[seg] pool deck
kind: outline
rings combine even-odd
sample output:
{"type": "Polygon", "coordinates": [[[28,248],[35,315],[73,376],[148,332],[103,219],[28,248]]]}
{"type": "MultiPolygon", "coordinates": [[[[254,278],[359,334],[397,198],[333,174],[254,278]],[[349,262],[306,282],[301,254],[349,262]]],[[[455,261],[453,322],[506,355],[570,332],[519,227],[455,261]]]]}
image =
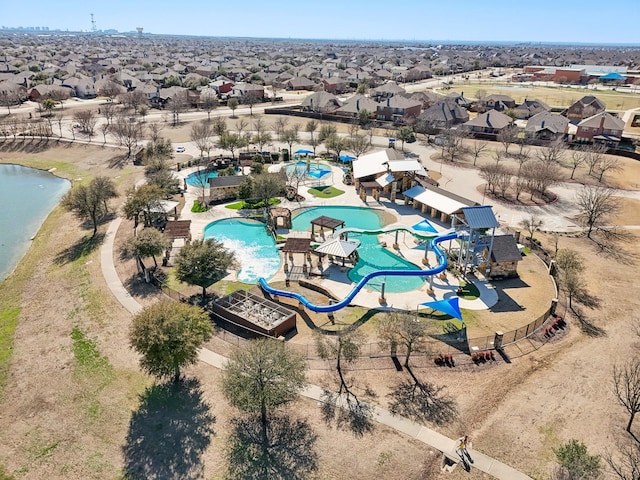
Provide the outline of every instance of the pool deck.
{"type": "MultiPolygon", "coordinates": [[[[345,185],[342,180],[343,172],[340,167],[331,165],[332,175],[325,180],[308,180],[298,188],[306,200],[299,202],[283,201],[280,206],[293,210],[305,207],[334,206],[354,206],[384,209],[395,216],[399,221],[391,225],[412,226],[426,218],[411,207],[385,200],[362,202],[353,186],[345,185]],[[331,184],[346,193],[330,199],[319,199],[308,193],[308,189],[321,185],[331,184]]],[[[414,310],[422,303],[456,296],[456,291],[460,282],[448,271],[446,280],[442,280],[437,277],[433,279],[433,295],[427,294],[428,283],[424,283],[420,289],[401,293],[385,292],[385,302],[381,304],[379,291],[364,287],[355,297],[352,304],[370,308],[397,309],[414,310]]],[[[213,221],[228,218],[239,218],[238,211],[227,209],[222,205],[216,206],[203,213],[194,213],[189,210],[198,195],[198,188],[189,187],[185,193],[185,206],[181,214],[181,220],[192,220],[191,231],[194,239],[202,238],[206,226],[213,221]]],[[[355,285],[347,276],[348,270],[342,271],[340,266],[332,265],[322,272],[329,278],[310,277],[340,298],[347,295],[355,285]]],[[[473,281],[480,292],[480,298],[472,300],[460,299],[460,307],[472,310],[484,310],[498,302],[498,296],[490,282],[479,279],[473,281]]],[[[413,236],[405,232],[398,232],[398,250],[387,249],[421,267],[424,254],[424,247],[416,245],[413,236]]],[[[395,233],[379,234],[380,241],[391,247],[395,241],[395,233]]],[[[282,266],[270,281],[284,281],[286,277],[282,266]]],[[[183,179],[195,169],[184,169],[176,175],[183,179]]],[[[436,265],[434,252],[429,252],[430,266],[436,265]]],[[[446,231],[430,218],[428,220],[441,232],[446,231]]],[[[226,280],[236,280],[236,272],[231,272],[226,280]]]]}

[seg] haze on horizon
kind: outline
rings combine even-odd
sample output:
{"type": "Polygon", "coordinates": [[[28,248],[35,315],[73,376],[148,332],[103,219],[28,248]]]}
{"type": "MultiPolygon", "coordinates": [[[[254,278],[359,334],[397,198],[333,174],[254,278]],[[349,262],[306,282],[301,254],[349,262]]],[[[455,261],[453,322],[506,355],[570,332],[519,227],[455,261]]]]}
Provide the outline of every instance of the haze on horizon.
{"type": "Polygon", "coordinates": [[[97,29],[127,32],[143,27],[144,33],[228,37],[403,41],[518,42],[583,44],[640,45],[635,27],[640,9],[638,0],[621,0],[602,9],[602,3],[594,0],[541,0],[537,2],[461,0],[457,2],[435,2],[427,0],[397,0],[391,3],[380,0],[334,0],[293,2],[281,0],[266,2],[255,0],[215,4],[202,0],[181,3],[165,0],[132,2],[123,0],[89,3],[76,0],[32,0],[27,7],[14,2],[0,7],[1,27],[47,27],[52,30],[91,31],[92,27],[90,13],[94,14],[97,29]]]}

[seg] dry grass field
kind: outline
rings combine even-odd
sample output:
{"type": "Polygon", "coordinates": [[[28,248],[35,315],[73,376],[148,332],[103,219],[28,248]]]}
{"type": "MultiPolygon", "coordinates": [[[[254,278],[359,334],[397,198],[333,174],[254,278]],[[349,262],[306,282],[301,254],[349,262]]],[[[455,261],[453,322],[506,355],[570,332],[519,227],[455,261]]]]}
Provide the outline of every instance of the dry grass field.
{"type": "Polygon", "coordinates": [[[519,104],[525,99],[538,99],[553,107],[560,107],[564,108],[586,95],[595,95],[604,102],[609,110],[624,110],[640,107],[640,94],[615,91],[604,89],[564,87],[559,85],[548,86],[513,83],[505,84],[477,83],[471,83],[458,82],[448,90],[439,92],[447,95],[453,92],[464,92],[465,97],[472,99],[476,98],[478,90],[483,90],[489,95],[494,94],[509,95],[519,104]]]}

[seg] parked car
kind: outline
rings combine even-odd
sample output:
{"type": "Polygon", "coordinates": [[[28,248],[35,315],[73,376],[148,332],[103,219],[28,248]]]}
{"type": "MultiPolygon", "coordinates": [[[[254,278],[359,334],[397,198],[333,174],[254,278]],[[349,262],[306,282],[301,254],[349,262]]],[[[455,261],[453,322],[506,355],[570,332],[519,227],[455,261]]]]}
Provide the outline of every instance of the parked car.
{"type": "Polygon", "coordinates": [[[176,152],[178,153],[182,153],[185,152],[185,147],[183,146],[177,146],[176,148],[176,152]]]}

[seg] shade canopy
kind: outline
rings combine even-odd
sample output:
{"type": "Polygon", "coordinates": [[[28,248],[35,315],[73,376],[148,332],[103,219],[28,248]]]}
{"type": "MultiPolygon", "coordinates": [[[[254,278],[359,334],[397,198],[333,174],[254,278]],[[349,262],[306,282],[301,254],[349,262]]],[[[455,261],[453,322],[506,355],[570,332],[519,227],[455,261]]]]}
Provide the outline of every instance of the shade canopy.
{"type": "Polygon", "coordinates": [[[428,232],[433,233],[438,233],[436,229],[426,220],[424,220],[412,226],[412,229],[416,231],[428,232]]]}
{"type": "Polygon", "coordinates": [[[332,172],[329,170],[324,170],[320,169],[322,170],[316,170],[307,172],[307,175],[312,177],[315,178],[319,179],[327,175],[332,172]]]}
{"type": "Polygon", "coordinates": [[[625,76],[617,72],[611,72],[609,73],[604,75],[600,77],[599,76],[600,80],[625,80],[626,78],[625,76]]]}
{"type": "Polygon", "coordinates": [[[445,313],[450,316],[458,319],[463,321],[462,315],[460,311],[459,302],[459,297],[451,297],[451,298],[430,302],[421,303],[420,305],[428,307],[445,313]]]}
{"type": "Polygon", "coordinates": [[[339,158],[342,162],[349,162],[355,160],[357,158],[349,155],[340,155],[339,158]]]}
{"type": "Polygon", "coordinates": [[[314,153],[313,151],[306,149],[299,149],[294,152],[295,154],[299,154],[310,155],[314,153]]]}
{"type": "Polygon", "coordinates": [[[323,254],[326,254],[342,258],[347,258],[359,247],[360,243],[358,240],[344,240],[338,238],[329,240],[315,248],[315,252],[323,254]]]}

